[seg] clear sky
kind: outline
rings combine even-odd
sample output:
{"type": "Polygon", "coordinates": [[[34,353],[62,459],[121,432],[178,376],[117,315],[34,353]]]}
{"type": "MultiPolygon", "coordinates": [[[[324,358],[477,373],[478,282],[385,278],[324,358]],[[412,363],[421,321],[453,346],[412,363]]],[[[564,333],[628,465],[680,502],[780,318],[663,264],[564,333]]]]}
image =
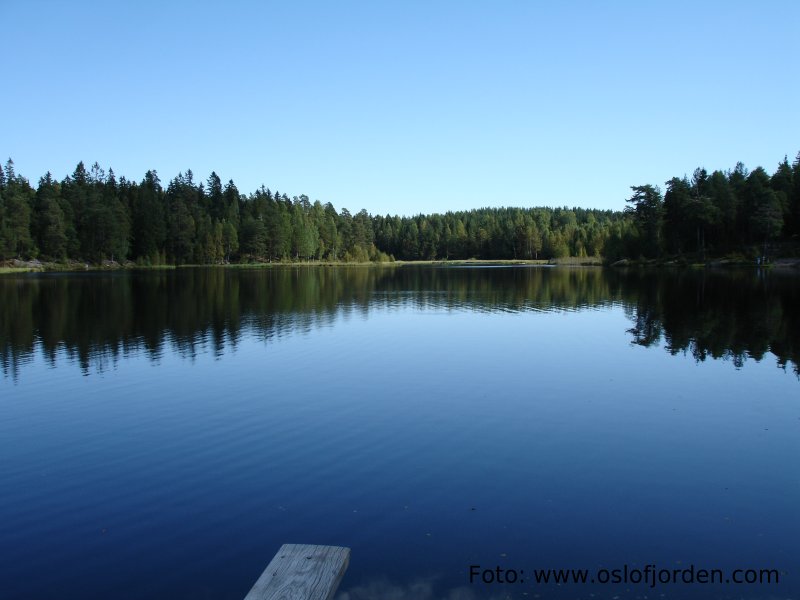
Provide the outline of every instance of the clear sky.
{"type": "Polygon", "coordinates": [[[0,157],[13,157],[18,171],[34,182],[49,169],[60,180],[81,160],[113,168],[118,175],[141,181],[147,169],[156,169],[164,183],[189,167],[203,182],[213,170],[248,194],[263,184],[292,196],[302,194],[356,212],[411,214],[492,206],[576,206],[621,209],[632,185],[659,184],[700,167],[728,169],[741,159],[750,169],[762,165],[771,173],[787,153],[791,162],[800,148],[800,64],[797,57],[800,2],[659,2],[475,2],[461,1],[331,2],[52,2],[0,0],[2,73],[0,77],[0,157]]]}

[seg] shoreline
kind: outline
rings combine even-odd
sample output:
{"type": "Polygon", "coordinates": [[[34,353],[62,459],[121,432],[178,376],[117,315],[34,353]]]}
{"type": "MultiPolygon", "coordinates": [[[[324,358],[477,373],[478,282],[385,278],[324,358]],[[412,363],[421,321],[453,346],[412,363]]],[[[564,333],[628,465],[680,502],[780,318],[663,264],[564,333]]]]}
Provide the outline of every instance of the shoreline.
{"type": "MultiPolygon", "coordinates": [[[[0,264],[0,274],[39,272],[76,272],[99,271],[151,270],[168,270],[192,268],[232,268],[236,269],[249,268],[257,269],[268,268],[303,267],[388,267],[417,266],[496,266],[533,265],[544,266],[558,264],[553,261],[544,260],[500,259],[492,260],[470,259],[460,260],[428,260],[375,262],[291,261],[226,263],[222,264],[144,265],[128,262],[105,261],[101,263],[88,263],[80,261],[58,262],[27,261],[13,260],[0,264]]],[[[603,266],[600,258],[581,259],[581,266],[603,266]]]]}
{"type": "Polygon", "coordinates": [[[751,261],[722,258],[708,260],[704,262],[692,262],[688,260],[624,259],[610,264],[597,257],[568,257],[557,259],[483,259],[427,260],[375,262],[289,261],[215,264],[153,265],[144,265],[128,262],[105,261],[101,263],[87,263],[78,261],[60,262],[50,262],[13,260],[0,264],[0,275],[28,273],[63,272],[106,272],[145,270],[150,271],[195,268],[217,268],[252,269],[298,267],[389,267],[393,268],[407,266],[520,266],[585,267],[636,268],[688,268],[693,269],[716,268],[741,268],[800,269],[800,258],[783,258],[761,265],[751,261]]]}

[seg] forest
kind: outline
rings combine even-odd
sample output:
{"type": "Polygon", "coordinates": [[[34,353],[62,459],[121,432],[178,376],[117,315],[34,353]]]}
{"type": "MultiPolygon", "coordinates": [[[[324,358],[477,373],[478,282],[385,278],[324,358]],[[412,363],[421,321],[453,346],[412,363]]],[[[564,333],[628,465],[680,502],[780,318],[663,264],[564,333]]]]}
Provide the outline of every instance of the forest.
{"type": "Polygon", "coordinates": [[[771,175],[761,166],[749,172],[741,162],[729,171],[696,169],[691,176],[675,177],[666,182],[663,194],[659,185],[633,185],[624,211],[571,208],[489,208],[411,216],[370,215],[365,209],[354,214],[303,196],[291,196],[264,187],[243,195],[231,179],[225,185],[214,171],[205,182],[197,182],[191,170],[178,174],[164,187],[156,171],[148,171],[139,183],[93,164],[88,170],[81,161],[71,175],[58,182],[48,171],[35,186],[15,171],[11,158],[0,172],[0,261],[24,260],[132,263],[143,266],[308,261],[353,262],[408,260],[499,259],[555,259],[565,257],[599,257],[611,262],[624,258],[664,259],[686,257],[697,260],[734,254],[745,258],[796,253],[800,222],[800,152],[792,163],[785,157],[771,175]]]}

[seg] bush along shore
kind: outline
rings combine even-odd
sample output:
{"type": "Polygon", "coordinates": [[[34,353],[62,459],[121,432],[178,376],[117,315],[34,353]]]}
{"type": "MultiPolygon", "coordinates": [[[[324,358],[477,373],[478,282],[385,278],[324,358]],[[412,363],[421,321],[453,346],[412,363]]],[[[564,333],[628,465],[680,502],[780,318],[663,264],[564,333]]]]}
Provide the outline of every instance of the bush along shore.
{"type": "Polygon", "coordinates": [[[633,185],[624,211],[577,208],[488,208],[411,216],[371,215],[365,209],[354,214],[302,195],[291,197],[263,186],[250,194],[241,193],[232,180],[224,184],[214,171],[204,182],[197,182],[191,170],[179,174],[163,186],[156,171],[148,171],[139,183],[93,164],[88,170],[81,161],[70,175],[58,181],[48,172],[34,186],[15,170],[12,159],[0,171],[0,266],[4,269],[76,269],[199,265],[301,263],[390,263],[394,261],[450,261],[459,260],[550,261],[628,265],[721,265],[726,264],[781,265],[800,255],[800,153],[791,164],[785,156],[771,175],[761,166],[749,172],[742,163],[727,171],[697,168],[691,176],[675,177],[666,182],[664,194],[658,185],[633,185]]]}

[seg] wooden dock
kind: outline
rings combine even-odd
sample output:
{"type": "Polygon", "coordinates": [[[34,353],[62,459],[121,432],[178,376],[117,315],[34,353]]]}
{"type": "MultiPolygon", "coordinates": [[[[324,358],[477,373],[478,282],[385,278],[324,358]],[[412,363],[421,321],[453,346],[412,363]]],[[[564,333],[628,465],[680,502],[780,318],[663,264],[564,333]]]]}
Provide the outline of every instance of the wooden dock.
{"type": "Polygon", "coordinates": [[[344,547],[298,544],[284,544],[271,561],[245,598],[245,600],[331,600],[349,564],[350,549],[344,547]]]}

